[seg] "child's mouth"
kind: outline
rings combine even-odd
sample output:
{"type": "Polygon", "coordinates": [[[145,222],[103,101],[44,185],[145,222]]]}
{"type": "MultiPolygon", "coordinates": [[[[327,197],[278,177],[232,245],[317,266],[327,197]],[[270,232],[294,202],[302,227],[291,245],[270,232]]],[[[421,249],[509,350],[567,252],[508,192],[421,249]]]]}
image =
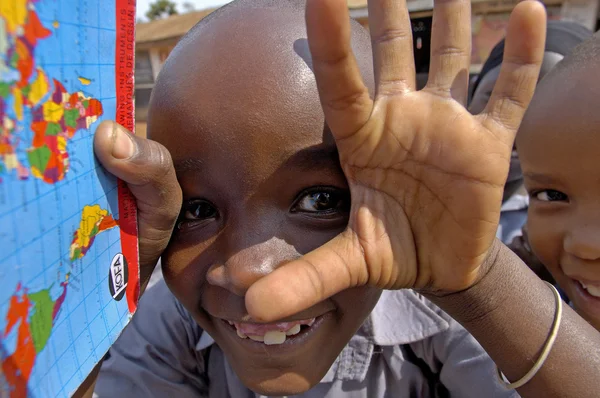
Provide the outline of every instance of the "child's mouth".
{"type": "Polygon", "coordinates": [[[600,287],[598,286],[587,285],[584,283],[580,281],[578,281],[582,288],[589,294],[594,297],[599,298],[600,298],[600,287]]]}
{"type": "Polygon", "coordinates": [[[269,324],[241,323],[229,321],[225,321],[230,327],[234,328],[239,338],[243,339],[247,338],[257,342],[261,342],[267,345],[279,345],[301,333],[301,331],[309,328],[314,324],[316,317],[310,319],[288,322],[284,322],[269,324]]]}

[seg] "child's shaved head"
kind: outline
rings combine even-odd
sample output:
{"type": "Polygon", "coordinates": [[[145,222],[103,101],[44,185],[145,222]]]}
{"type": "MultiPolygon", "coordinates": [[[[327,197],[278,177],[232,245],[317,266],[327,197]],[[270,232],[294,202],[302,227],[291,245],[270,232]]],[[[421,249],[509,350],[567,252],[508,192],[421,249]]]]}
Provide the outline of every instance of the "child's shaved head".
{"type": "Polygon", "coordinates": [[[563,61],[558,64],[550,75],[554,75],[581,68],[596,67],[600,66],[600,31],[593,36],[576,47],[563,61]]]}
{"type": "MultiPolygon", "coordinates": [[[[600,122],[600,112],[597,112],[600,95],[600,81],[597,77],[597,72],[600,65],[600,32],[593,36],[579,45],[547,74],[537,87],[534,97],[528,109],[517,138],[517,146],[529,133],[544,134],[545,129],[540,126],[548,126],[553,115],[559,115],[570,120],[574,123],[591,123],[595,121],[600,122]],[[586,112],[590,110],[588,118],[577,117],[586,112]],[[556,100],[561,97],[561,101],[556,100]]],[[[540,144],[550,136],[540,136],[540,144]]]]}
{"type": "MultiPolygon", "coordinates": [[[[275,84],[268,84],[263,87],[273,94],[280,89],[285,89],[285,80],[290,79],[289,84],[294,79],[294,75],[301,74],[303,79],[308,79],[303,88],[316,92],[316,85],[311,70],[310,52],[308,46],[304,16],[304,0],[239,0],[228,4],[212,13],[201,21],[185,35],[173,51],[164,66],[153,92],[151,107],[168,100],[180,98],[182,86],[189,87],[198,79],[198,88],[207,84],[220,85],[224,102],[231,102],[232,98],[227,94],[227,85],[240,78],[239,84],[251,84],[258,81],[265,80],[275,84]],[[208,81],[216,77],[214,71],[221,78],[217,81],[208,81]],[[293,67],[300,62],[307,63],[303,66],[293,67]]],[[[374,88],[372,68],[371,44],[368,32],[356,22],[352,20],[352,46],[365,81],[370,89],[374,88]]],[[[158,133],[152,129],[153,118],[151,114],[150,118],[149,135],[158,133]]],[[[315,96],[311,95],[307,99],[314,103],[315,96]]]]}
{"type": "MultiPolygon", "coordinates": [[[[303,1],[239,0],[217,11],[194,27],[172,52],[159,77],[153,93],[149,111],[149,136],[166,146],[172,156],[184,199],[178,227],[162,260],[165,281],[178,299],[204,330],[213,337],[242,381],[251,389],[265,395],[291,395],[300,393],[317,384],[377,303],[381,291],[366,287],[350,289],[276,325],[260,326],[249,323],[244,303],[245,292],[255,281],[282,265],[320,246],[343,231],[347,224],[350,204],[348,185],[340,166],[336,147],[325,121],[318,95],[306,34],[303,1]],[[266,326],[283,330],[264,330],[266,326]]],[[[372,59],[369,34],[358,23],[352,23],[352,46],[366,84],[373,89],[372,59]]]]}

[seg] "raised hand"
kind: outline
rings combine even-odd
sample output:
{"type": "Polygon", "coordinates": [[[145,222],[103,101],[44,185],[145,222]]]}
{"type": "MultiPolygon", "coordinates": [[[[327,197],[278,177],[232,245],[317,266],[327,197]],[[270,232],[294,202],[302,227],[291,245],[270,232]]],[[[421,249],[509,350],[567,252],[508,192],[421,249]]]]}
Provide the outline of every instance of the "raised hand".
{"type": "Polygon", "coordinates": [[[136,137],[114,122],[104,122],[97,127],[94,139],[94,147],[95,153],[101,164],[112,174],[126,182],[137,202],[138,210],[139,255],[140,265],[140,283],[142,292],[148,282],[158,260],[168,243],[181,207],[182,197],[181,189],[177,181],[170,155],[166,148],[160,144],[150,140],[136,137]]]}
{"type": "Polygon", "coordinates": [[[332,241],[299,259],[283,266],[251,286],[246,295],[246,306],[254,320],[273,321],[295,313],[347,288],[366,284],[387,289],[413,288],[429,294],[442,294],[464,290],[477,283],[487,271],[499,217],[503,188],[508,171],[512,144],[525,110],[533,94],[543,54],[546,24],[544,6],[535,1],[523,1],[514,10],[509,23],[502,71],[488,106],[482,114],[473,117],[465,108],[470,60],[471,24],[470,0],[436,0],[433,18],[432,51],[429,80],[425,90],[416,92],[410,19],[404,0],[369,0],[369,21],[371,30],[376,87],[375,99],[371,98],[363,82],[350,46],[349,21],[346,0],[308,0],[306,14],[309,44],[324,114],[337,142],[341,162],[353,196],[348,228],[332,241]]]}

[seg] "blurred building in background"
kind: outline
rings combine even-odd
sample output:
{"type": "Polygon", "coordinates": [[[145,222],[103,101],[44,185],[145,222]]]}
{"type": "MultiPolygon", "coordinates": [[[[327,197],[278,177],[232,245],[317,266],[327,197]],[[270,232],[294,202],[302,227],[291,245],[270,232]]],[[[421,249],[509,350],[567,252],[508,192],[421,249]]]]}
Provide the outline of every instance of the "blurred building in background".
{"type": "Polygon", "coordinates": [[[137,23],[135,37],[136,43],[135,76],[136,120],[142,122],[146,120],[148,103],[154,83],[163,64],[169,54],[182,36],[203,18],[214,10],[195,11],[172,16],[167,18],[145,23],[137,23]]]}
{"type": "MultiPolygon", "coordinates": [[[[144,135],[147,110],[150,94],[157,76],[167,56],[181,37],[198,22],[215,9],[195,11],[155,21],[136,24],[136,56],[135,85],[137,130],[139,134],[144,135]]],[[[472,28],[473,36],[471,73],[477,74],[495,44],[504,37],[510,13],[519,0],[472,0],[472,28]]],[[[406,0],[412,21],[413,36],[418,85],[425,85],[429,61],[433,0],[406,0]]],[[[550,18],[576,21],[593,30],[597,29],[599,17],[599,0],[544,0],[550,18]]],[[[351,18],[352,17],[368,29],[368,17],[367,0],[347,0],[351,18]]]]}

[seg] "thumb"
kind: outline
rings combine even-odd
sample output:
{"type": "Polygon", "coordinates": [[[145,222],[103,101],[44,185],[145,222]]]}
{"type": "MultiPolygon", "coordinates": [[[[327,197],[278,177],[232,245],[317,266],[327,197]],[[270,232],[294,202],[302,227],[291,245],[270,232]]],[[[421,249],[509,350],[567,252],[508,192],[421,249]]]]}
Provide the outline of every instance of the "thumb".
{"type": "Polygon", "coordinates": [[[136,199],[138,211],[138,221],[140,268],[141,287],[145,286],[159,258],[169,242],[171,235],[181,207],[182,199],[181,189],[177,181],[170,154],[166,148],[159,143],[146,139],[136,137],[121,126],[111,121],[107,121],[99,124],[94,137],[94,151],[100,163],[112,174],[126,183],[136,199]]]}
{"type": "Polygon", "coordinates": [[[285,318],[300,312],[348,288],[367,284],[368,278],[364,257],[356,236],[351,230],[347,230],[331,241],[298,259],[284,265],[265,277],[260,279],[251,286],[246,293],[245,298],[246,308],[253,320],[261,322],[270,322],[285,318]]]}

